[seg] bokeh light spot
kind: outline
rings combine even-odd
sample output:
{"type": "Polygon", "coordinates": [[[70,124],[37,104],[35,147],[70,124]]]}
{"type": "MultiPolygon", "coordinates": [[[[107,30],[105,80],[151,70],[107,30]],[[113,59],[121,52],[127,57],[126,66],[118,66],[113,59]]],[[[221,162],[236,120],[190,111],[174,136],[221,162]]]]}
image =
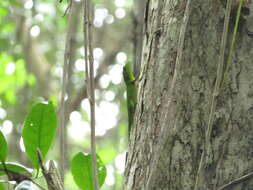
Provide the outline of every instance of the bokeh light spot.
{"type": "Polygon", "coordinates": [[[77,59],[75,62],[75,69],[78,71],[85,71],[85,60],[83,59],[77,59]]]}
{"type": "Polygon", "coordinates": [[[114,21],[114,16],[112,15],[108,15],[105,20],[106,23],[108,24],[112,24],[114,21]]]}
{"type": "Polygon", "coordinates": [[[109,71],[109,75],[112,82],[112,83],[116,85],[121,83],[122,79],[122,66],[120,64],[116,64],[112,66],[112,67],[109,71]]]}
{"type": "Polygon", "coordinates": [[[123,7],[125,4],[125,0],[115,0],[115,5],[118,7],[123,7]]]}
{"type": "Polygon", "coordinates": [[[107,74],[105,74],[100,78],[99,83],[101,87],[101,88],[105,89],[109,86],[111,79],[110,81],[110,76],[107,74]]]}
{"type": "Polygon", "coordinates": [[[112,165],[108,165],[107,168],[107,173],[106,180],[105,181],[106,185],[111,186],[115,184],[114,169],[112,165]]]}
{"type": "Polygon", "coordinates": [[[116,8],[115,15],[118,19],[121,19],[125,17],[126,13],[126,11],[122,8],[118,8],[117,10],[116,8]]]}
{"type": "Polygon", "coordinates": [[[12,62],[11,62],[7,64],[5,71],[6,74],[9,75],[13,74],[16,68],[15,64],[12,62]]]}
{"type": "Polygon", "coordinates": [[[116,58],[117,62],[123,64],[126,62],[127,58],[127,57],[126,53],[122,52],[118,52],[120,53],[117,53],[116,58]]]}
{"type": "Polygon", "coordinates": [[[114,92],[109,90],[109,92],[108,90],[105,94],[105,99],[108,101],[113,101],[115,97],[115,93],[114,92]]]}
{"type": "Polygon", "coordinates": [[[6,135],[10,134],[12,131],[13,127],[13,123],[9,120],[5,120],[2,125],[2,132],[6,135]]]}
{"type": "Polygon", "coordinates": [[[100,48],[96,48],[93,50],[94,58],[94,59],[98,59],[98,60],[102,58],[100,57],[102,57],[104,53],[102,49],[100,48]]]}
{"type": "Polygon", "coordinates": [[[36,25],[32,27],[30,31],[31,36],[36,37],[40,34],[40,27],[37,25],[36,25]]]}
{"type": "Polygon", "coordinates": [[[31,0],[27,0],[24,5],[24,8],[27,9],[32,9],[33,5],[33,1],[31,0]]]}
{"type": "Polygon", "coordinates": [[[124,172],[125,168],[125,164],[126,152],[123,153],[118,155],[117,155],[115,159],[115,165],[117,169],[117,173],[122,174],[124,172]]]}
{"type": "Polygon", "coordinates": [[[0,119],[4,119],[5,118],[7,114],[5,109],[1,108],[0,109],[0,119]]]}

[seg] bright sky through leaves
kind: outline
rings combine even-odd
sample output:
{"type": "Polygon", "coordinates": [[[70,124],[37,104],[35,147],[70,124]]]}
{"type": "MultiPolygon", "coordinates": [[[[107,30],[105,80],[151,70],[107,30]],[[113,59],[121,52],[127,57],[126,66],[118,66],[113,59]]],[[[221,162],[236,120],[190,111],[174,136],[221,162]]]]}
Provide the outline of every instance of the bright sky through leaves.
{"type": "Polygon", "coordinates": [[[118,7],[123,7],[125,4],[125,0],[115,0],[115,5],[118,7]]]}
{"type": "Polygon", "coordinates": [[[0,119],[4,119],[5,118],[7,114],[5,110],[6,109],[4,109],[0,107],[0,119]]]}
{"type": "Polygon", "coordinates": [[[127,57],[126,53],[122,52],[118,52],[120,53],[117,53],[116,58],[117,62],[123,64],[126,62],[127,58],[127,57]]]}
{"type": "Polygon", "coordinates": [[[111,186],[115,184],[115,180],[114,173],[115,172],[113,166],[112,165],[108,165],[107,168],[107,176],[105,182],[108,186],[111,186]]]}
{"type": "Polygon", "coordinates": [[[123,153],[118,155],[115,160],[115,164],[117,169],[118,169],[118,173],[123,173],[125,168],[125,164],[126,152],[123,153]]]}
{"type": "Polygon", "coordinates": [[[13,128],[13,123],[9,120],[5,120],[2,125],[2,128],[1,129],[4,134],[7,135],[11,133],[13,128]]]}
{"type": "Polygon", "coordinates": [[[27,9],[32,9],[33,5],[33,1],[31,0],[27,0],[24,5],[24,8],[27,9]]]}
{"type": "Polygon", "coordinates": [[[118,8],[117,10],[116,8],[115,15],[118,19],[123,19],[126,15],[126,11],[122,8],[118,8]]]}
{"type": "Polygon", "coordinates": [[[36,25],[32,27],[30,31],[31,36],[36,37],[40,34],[40,27],[37,25],[36,25]]]}
{"type": "Polygon", "coordinates": [[[104,74],[100,79],[99,83],[100,85],[103,89],[107,88],[111,80],[110,81],[110,76],[108,74],[104,74]]]}
{"type": "Polygon", "coordinates": [[[15,63],[11,62],[9,62],[6,67],[5,72],[7,75],[10,75],[14,73],[16,68],[15,63]]]}

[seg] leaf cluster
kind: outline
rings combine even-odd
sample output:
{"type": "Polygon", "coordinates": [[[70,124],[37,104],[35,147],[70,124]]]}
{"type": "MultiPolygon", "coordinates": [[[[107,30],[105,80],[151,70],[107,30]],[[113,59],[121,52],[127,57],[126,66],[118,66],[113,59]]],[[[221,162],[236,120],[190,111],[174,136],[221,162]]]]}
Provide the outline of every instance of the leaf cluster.
{"type": "MultiPolygon", "coordinates": [[[[45,160],[48,152],[54,140],[56,134],[57,126],[57,117],[55,109],[51,102],[42,102],[44,103],[39,103],[33,106],[30,112],[27,116],[23,126],[22,136],[24,143],[25,148],[25,152],[27,156],[35,168],[36,174],[30,169],[25,166],[18,163],[11,162],[7,162],[8,152],[8,145],[3,133],[0,130],[0,176],[6,175],[8,177],[8,181],[16,181],[17,184],[21,184],[17,187],[21,188],[25,188],[27,185],[27,181],[33,181],[32,177],[37,177],[39,173],[40,167],[39,169],[40,164],[37,155],[37,149],[41,152],[43,160],[45,160]]],[[[84,190],[93,190],[93,184],[91,154],[87,154],[80,152],[73,157],[71,164],[71,170],[74,180],[79,187],[84,190]]],[[[102,186],[105,180],[106,174],[106,168],[99,156],[97,154],[97,160],[99,181],[99,185],[102,186]]]]}

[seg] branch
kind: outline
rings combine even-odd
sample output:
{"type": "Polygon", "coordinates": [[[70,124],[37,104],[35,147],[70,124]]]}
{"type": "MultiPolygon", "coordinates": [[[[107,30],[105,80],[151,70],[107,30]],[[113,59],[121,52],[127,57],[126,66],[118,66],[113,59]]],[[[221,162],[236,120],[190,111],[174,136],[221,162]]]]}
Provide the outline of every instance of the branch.
{"type": "Polygon", "coordinates": [[[93,55],[92,41],[91,22],[91,17],[90,8],[91,10],[90,2],[89,0],[85,0],[84,11],[84,16],[85,22],[84,20],[84,25],[85,53],[85,66],[87,85],[87,89],[90,105],[90,113],[91,121],[90,125],[91,131],[91,147],[92,165],[93,185],[94,189],[97,190],[99,189],[98,179],[96,157],[96,149],[95,128],[95,92],[94,69],[93,60],[94,62],[93,55]]]}
{"type": "MultiPolygon", "coordinates": [[[[95,88],[99,88],[99,81],[100,79],[107,71],[108,66],[112,65],[116,56],[117,52],[118,54],[118,49],[120,49],[123,45],[123,43],[121,43],[119,47],[115,48],[105,59],[98,69],[97,74],[95,78],[95,88]]],[[[78,110],[82,101],[82,100],[87,98],[87,86],[85,83],[78,92],[76,96],[68,103],[68,110],[66,115],[68,115],[73,111],[78,110]]],[[[67,116],[66,118],[68,118],[67,116]]]]}
{"type": "Polygon", "coordinates": [[[224,185],[219,188],[218,189],[218,190],[222,190],[227,189],[227,188],[237,184],[241,183],[250,179],[253,177],[253,172],[252,172],[250,173],[249,173],[238,178],[224,185]]]}
{"type": "Polygon", "coordinates": [[[60,176],[59,177],[58,172],[53,162],[54,161],[50,161],[49,166],[49,171],[47,170],[43,164],[42,157],[40,152],[37,148],[37,156],[40,167],[42,171],[42,173],[45,179],[49,190],[64,190],[63,183],[60,176]]]}
{"type": "Polygon", "coordinates": [[[70,15],[68,20],[68,24],[69,24],[67,33],[66,38],[65,50],[64,57],[63,74],[62,78],[61,95],[59,113],[60,123],[59,121],[59,126],[60,156],[60,163],[59,161],[60,170],[62,181],[64,181],[64,177],[65,169],[67,164],[66,160],[67,156],[67,147],[66,122],[65,111],[66,105],[65,100],[65,96],[68,89],[67,88],[71,86],[67,84],[70,82],[68,81],[69,77],[68,74],[72,74],[68,71],[71,71],[71,62],[72,64],[75,56],[75,50],[76,42],[75,38],[76,34],[78,21],[78,17],[80,10],[80,3],[76,2],[73,2],[72,6],[70,8],[70,15]]]}

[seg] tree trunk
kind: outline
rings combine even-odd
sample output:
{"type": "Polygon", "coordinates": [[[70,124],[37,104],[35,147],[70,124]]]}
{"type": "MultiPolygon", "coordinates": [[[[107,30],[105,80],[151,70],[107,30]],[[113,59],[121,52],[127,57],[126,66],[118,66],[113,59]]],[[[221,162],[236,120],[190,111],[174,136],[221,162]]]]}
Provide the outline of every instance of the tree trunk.
{"type": "MultiPolygon", "coordinates": [[[[233,181],[227,188],[233,190],[246,189],[253,189],[253,179],[251,174],[237,181],[237,179],[253,171],[253,66],[252,62],[253,52],[253,39],[248,36],[246,30],[247,26],[240,23],[233,60],[219,94],[214,112],[214,116],[211,134],[211,156],[207,152],[205,139],[210,113],[218,63],[225,9],[219,0],[190,0],[186,1],[168,0],[147,0],[144,25],[144,35],[141,72],[139,80],[138,103],[135,114],[134,126],[131,133],[128,157],[125,175],[125,190],[149,190],[153,189],[170,190],[221,190],[223,185],[233,181]],[[185,34],[182,28],[186,27],[185,34]],[[187,10],[189,14],[187,23],[187,10]],[[185,38],[182,42],[182,34],[185,38]],[[200,162],[202,155],[204,159],[200,162]]],[[[230,24],[229,30],[228,43],[230,44],[233,28],[230,24]]],[[[225,58],[225,65],[227,58],[227,52],[225,58]]]]}

